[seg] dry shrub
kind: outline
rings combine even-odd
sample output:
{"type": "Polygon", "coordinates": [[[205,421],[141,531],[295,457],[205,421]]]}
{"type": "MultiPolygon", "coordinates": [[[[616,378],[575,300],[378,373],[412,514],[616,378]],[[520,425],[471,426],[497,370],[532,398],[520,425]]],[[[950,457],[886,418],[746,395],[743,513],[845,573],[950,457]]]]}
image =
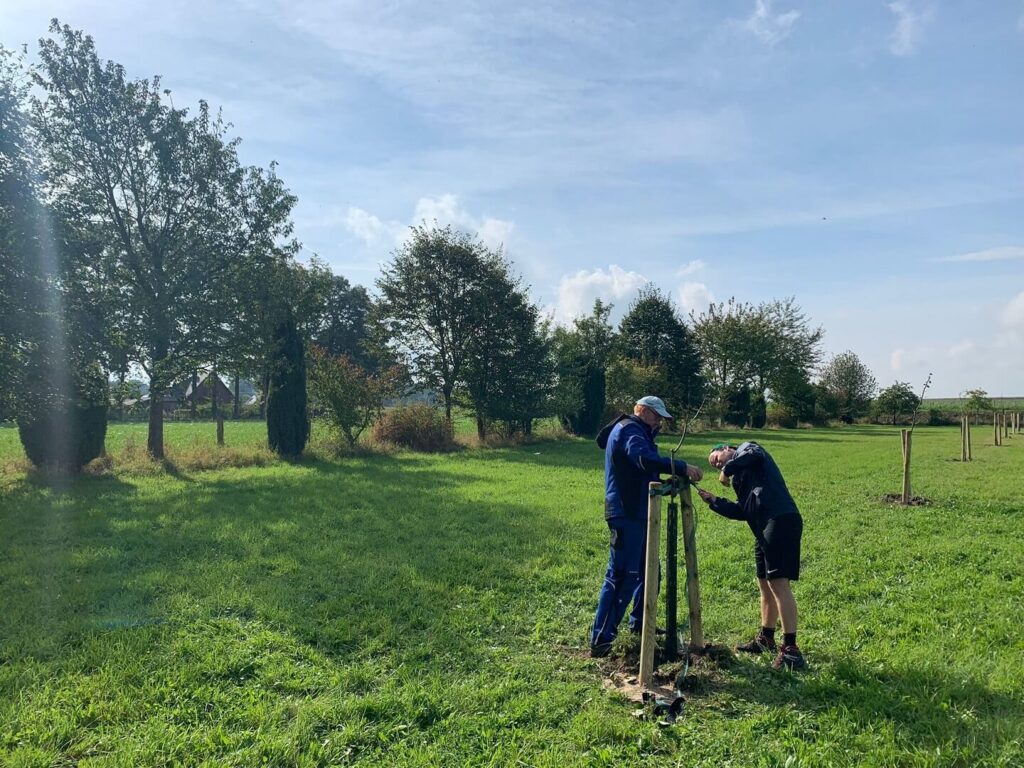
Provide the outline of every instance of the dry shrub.
{"type": "Polygon", "coordinates": [[[384,412],[374,426],[373,435],[375,443],[390,444],[425,452],[442,452],[455,450],[459,447],[454,440],[449,426],[441,412],[433,407],[422,404],[397,407],[384,412]]]}

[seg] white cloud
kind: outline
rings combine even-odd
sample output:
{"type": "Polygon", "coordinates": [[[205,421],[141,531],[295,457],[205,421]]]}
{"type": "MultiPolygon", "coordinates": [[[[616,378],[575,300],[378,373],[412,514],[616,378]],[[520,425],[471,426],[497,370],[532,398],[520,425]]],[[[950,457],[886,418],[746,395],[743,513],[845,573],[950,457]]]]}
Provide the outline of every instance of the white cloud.
{"type": "Polygon", "coordinates": [[[456,194],[443,194],[438,197],[422,197],[417,201],[409,226],[395,220],[386,221],[360,208],[350,206],[343,220],[344,227],[372,248],[390,248],[401,244],[407,235],[410,225],[427,224],[450,225],[474,234],[488,247],[494,249],[504,246],[513,231],[514,222],[490,217],[477,218],[460,206],[456,194]]]}
{"type": "Polygon", "coordinates": [[[595,299],[619,301],[631,295],[648,282],[646,277],[636,272],[625,270],[616,265],[611,265],[607,271],[598,268],[591,271],[581,270],[571,275],[564,275],[559,282],[557,306],[553,309],[556,322],[567,323],[591,310],[595,299]]]}
{"type": "Polygon", "coordinates": [[[1024,332],[1024,291],[1020,291],[1005,307],[1002,314],[1002,320],[1004,325],[1012,329],[1018,329],[1024,332]]]}
{"type": "Polygon", "coordinates": [[[957,358],[962,357],[974,351],[978,347],[973,340],[964,340],[951,346],[948,351],[948,356],[952,358],[957,358]]]}
{"type": "Polygon", "coordinates": [[[349,207],[343,223],[348,230],[362,240],[369,246],[374,247],[384,246],[389,247],[400,244],[407,228],[395,221],[384,222],[378,217],[362,209],[355,207],[349,207]]]}
{"type": "Polygon", "coordinates": [[[431,223],[435,221],[442,226],[450,224],[456,227],[476,234],[485,245],[493,249],[504,246],[512,233],[514,226],[512,221],[486,217],[482,219],[475,217],[459,205],[457,196],[453,194],[443,194],[437,198],[423,197],[418,200],[411,223],[416,224],[423,222],[431,223]]]}
{"type": "Polygon", "coordinates": [[[988,249],[935,259],[940,262],[981,262],[1011,260],[1024,259],[1024,246],[1002,246],[988,249]]]}
{"type": "Polygon", "coordinates": [[[906,351],[902,349],[896,349],[890,355],[890,368],[894,371],[898,371],[905,365],[906,351]]]}
{"type": "Polygon", "coordinates": [[[908,56],[915,51],[923,38],[925,25],[932,19],[932,10],[929,6],[917,11],[909,0],[897,0],[888,4],[889,9],[896,17],[896,25],[890,37],[889,44],[889,49],[892,54],[898,56],[908,56]]]}
{"type": "Polygon", "coordinates": [[[705,311],[714,300],[714,296],[705,283],[687,281],[680,286],[677,293],[679,303],[686,314],[693,312],[698,315],[705,311]]]}
{"type": "Polygon", "coordinates": [[[705,269],[707,265],[703,260],[698,259],[691,261],[676,271],[676,276],[681,278],[695,274],[705,269]]]}
{"type": "Polygon", "coordinates": [[[773,46],[785,39],[792,31],[794,24],[800,16],[800,12],[792,10],[783,13],[773,14],[772,9],[772,0],[756,0],[753,13],[740,25],[768,46],[773,46]]]}

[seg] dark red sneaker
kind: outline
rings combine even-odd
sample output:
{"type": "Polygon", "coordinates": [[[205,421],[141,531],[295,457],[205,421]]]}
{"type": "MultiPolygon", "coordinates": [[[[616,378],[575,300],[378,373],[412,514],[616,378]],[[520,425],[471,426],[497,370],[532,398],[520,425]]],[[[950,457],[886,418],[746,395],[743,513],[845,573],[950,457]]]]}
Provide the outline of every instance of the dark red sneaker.
{"type": "Polygon", "coordinates": [[[756,636],[750,642],[736,646],[736,651],[754,654],[773,653],[778,649],[775,640],[765,635],[759,631],[756,636]]]}
{"type": "Polygon", "coordinates": [[[785,669],[792,671],[804,670],[807,667],[806,662],[799,648],[794,645],[788,645],[781,648],[772,664],[773,668],[778,670],[785,669]]]}

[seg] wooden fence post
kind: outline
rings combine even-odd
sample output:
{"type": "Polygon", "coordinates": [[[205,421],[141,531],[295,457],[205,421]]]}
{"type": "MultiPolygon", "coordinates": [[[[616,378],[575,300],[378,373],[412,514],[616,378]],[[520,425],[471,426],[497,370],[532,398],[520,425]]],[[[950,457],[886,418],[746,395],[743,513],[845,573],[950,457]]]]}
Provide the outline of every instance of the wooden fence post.
{"type": "Polygon", "coordinates": [[[901,502],[905,505],[909,505],[911,496],[910,475],[911,435],[909,430],[904,429],[900,432],[903,445],[903,476],[901,502]]]}
{"type": "Polygon", "coordinates": [[[691,633],[690,642],[690,650],[703,652],[705,646],[703,633],[700,590],[695,535],[695,515],[690,486],[686,485],[682,492],[682,509],[684,540],[684,552],[686,567],[686,579],[690,629],[691,633]]]}
{"type": "Polygon", "coordinates": [[[216,421],[216,427],[217,443],[220,447],[224,445],[224,417],[218,413],[216,421]]]}
{"type": "MultiPolygon", "coordinates": [[[[655,647],[656,643],[656,628],[658,593],[659,550],[661,523],[661,496],[652,493],[649,498],[644,590],[644,602],[641,645],[639,681],[641,687],[649,688],[653,677],[655,647]]],[[[653,491],[660,487],[660,483],[651,483],[648,491],[653,491]]]]}

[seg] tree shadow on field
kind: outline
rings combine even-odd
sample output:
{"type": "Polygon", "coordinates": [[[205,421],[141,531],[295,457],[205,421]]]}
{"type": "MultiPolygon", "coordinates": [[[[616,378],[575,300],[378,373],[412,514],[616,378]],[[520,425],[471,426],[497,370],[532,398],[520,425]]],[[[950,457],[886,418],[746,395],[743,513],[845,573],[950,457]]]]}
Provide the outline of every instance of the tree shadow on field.
{"type": "Polygon", "coordinates": [[[583,441],[562,441],[532,444],[514,448],[493,449],[472,456],[472,460],[499,463],[528,464],[537,466],[555,468],[569,468],[590,471],[603,471],[604,452],[590,439],[583,441]]]}
{"type": "Polygon", "coordinates": [[[47,648],[59,653],[60,640],[90,629],[131,626],[193,614],[201,619],[218,616],[263,622],[333,657],[386,654],[457,657],[457,664],[476,664],[488,645],[516,635],[528,638],[537,559],[549,557],[553,542],[564,538],[563,523],[526,499],[514,503],[486,495],[479,502],[465,489],[468,482],[479,496],[481,478],[418,456],[376,457],[340,462],[312,460],[298,465],[191,476],[191,482],[168,481],[168,492],[139,494],[134,487],[103,479],[103,490],[83,488],[53,513],[66,520],[88,521],[61,539],[77,556],[56,561],[44,550],[20,554],[22,561],[50,559],[51,576],[46,583],[28,578],[18,600],[28,607],[63,594],[53,616],[41,626],[29,611],[11,631],[21,639],[9,653],[36,655],[43,634],[58,641],[47,648]]]}
{"type": "Polygon", "coordinates": [[[804,674],[782,673],[752,662],[742,662],[731,667],[729,675],[712,684],[711,688],[745,700],[772,707],[787,706],[819,714],[828,714],[852,721],[861,730],[875,730],[893,725],[897,739],[931,753],[953,741],[959,746],[978,748],[978,756],[996,754],[1024,725],[1024,701],[1007,694],[993,691],[979,682],[955,677],[938,669],[871,669],[849,658],[831,658],[827,655],[817,654],[809,661],[823,671],[804,674]]]}

